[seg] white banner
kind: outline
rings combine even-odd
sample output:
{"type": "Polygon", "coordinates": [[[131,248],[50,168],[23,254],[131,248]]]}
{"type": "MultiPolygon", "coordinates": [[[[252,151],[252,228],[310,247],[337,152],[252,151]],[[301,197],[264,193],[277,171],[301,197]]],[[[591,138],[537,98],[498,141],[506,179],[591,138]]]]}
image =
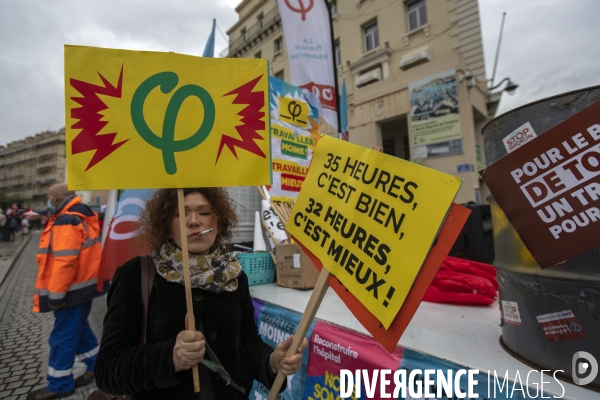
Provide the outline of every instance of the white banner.
{"type": "Polygon", "coordinates": [[[268,200],[262,200],[261,203],[262,218],[267,228],[271,233],[271,235],[268,235],[271,243],[271,247],[274,248],[276,244],[283,244],[288,243],[288,238],[283,224],[275,212],[272,208],[268,200]],[[273,238],[274,238],[277,243],[273,243],[273,238]]]}
{"type": "MultiPolygon", "coordinates": [[[[326,123],[330,125],[334,132],[338,132],[338,126],[335,84],[334,61],[329,14],[325,0],[277,0],[278,6],[282,21],[290,67],[291,84],[309,91],[319,97],[323,110],[323,117],[326,123]]],[[[329,133],[324,128],[323,133],[329,133]]]]}

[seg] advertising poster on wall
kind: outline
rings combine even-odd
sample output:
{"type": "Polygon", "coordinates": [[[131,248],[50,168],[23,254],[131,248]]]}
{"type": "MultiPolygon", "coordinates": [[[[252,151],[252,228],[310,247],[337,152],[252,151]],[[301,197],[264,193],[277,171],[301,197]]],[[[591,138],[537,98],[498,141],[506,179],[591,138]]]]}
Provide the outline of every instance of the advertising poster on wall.
{"type": "Polygon", "coordinates": [[[452,68],[409,83],[409,97],[411,109],[410,116],[410,125],[413,141],[413,152],[414,158],[424,158],[457,154],[462,152],[462,132],[460,122],[460,111],[456,78],[456,70],[452,68]]]}

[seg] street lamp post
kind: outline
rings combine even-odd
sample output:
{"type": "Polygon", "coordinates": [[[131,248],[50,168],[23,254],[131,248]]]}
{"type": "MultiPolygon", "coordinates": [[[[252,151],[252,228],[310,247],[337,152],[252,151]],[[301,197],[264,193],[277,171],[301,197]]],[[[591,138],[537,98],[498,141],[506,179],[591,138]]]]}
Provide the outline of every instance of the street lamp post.
{"type": "Polygon", "coordinates": [[[502,79],[498,84],[492,87],[488,88],[488,94],[492,92],[498,88],[505,82],[507,83],[505,87],[499,92],[505,91],[509,94],[511,95],[515,92],[519,85],[511,81],[509,77],[505,77],[507,78],[502,79]]]}
{"type": "Polygon", "coordinates": [[[487,104],[489,116],[495,115],[497,108],[499,104],[502,93],[506,91],[509,95],[513,95],[515,91],[518,87],[518,85],[512,81],[508,76],[500,81],[497,85],[488,87],[487,94],[487,104]],[[502,85],[504,85],[503,89],[498,90],[502,85]]]}

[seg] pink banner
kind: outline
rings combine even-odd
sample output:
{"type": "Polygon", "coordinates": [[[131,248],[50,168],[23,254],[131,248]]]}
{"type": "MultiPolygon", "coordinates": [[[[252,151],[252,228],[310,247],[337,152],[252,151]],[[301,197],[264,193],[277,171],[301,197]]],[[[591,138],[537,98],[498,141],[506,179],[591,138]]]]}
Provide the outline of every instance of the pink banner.
{"type": "MultiPolygon", "coordinates": [[[[391,371],[387,375],[387,379],[393,379],[393,374],[399,367],[402,360],[402,351],[399,347],[390,355],[376,340],[369,336],[364,335],[319,321],[315,326],[310,343],[310,353],[308,365],[304,398],[321,399],[335,399],[340,397],[340,369],[350,370],[354,376],[356,370],[361,370],[361,387],[354,387],[353,396],[359,398],[364,396],[374,399],[382,398],[379,384],[382,380],[381,375],[386,370],[391,371]],[[367,371],[365,380],[364,371],[367,371]]],[[[387,385],[386,390],[391,395],[393,391],[394,385],[387,385]]]]}

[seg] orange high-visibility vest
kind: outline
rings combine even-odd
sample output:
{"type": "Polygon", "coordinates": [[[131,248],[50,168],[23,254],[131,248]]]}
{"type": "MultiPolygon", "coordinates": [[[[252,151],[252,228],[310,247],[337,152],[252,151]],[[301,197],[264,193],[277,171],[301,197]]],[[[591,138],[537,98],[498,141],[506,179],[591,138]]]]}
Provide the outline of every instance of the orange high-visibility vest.
{"type": "Polygon", "coordinates": [[[40,238],[40,243],[37,255],[38,271],[34,294],[33,312],[46,312],[51,311],[48,305],[65,303],[64,307],[72,306],[94,298],[102,294],[96,289],[102,250],[98,215],[86,205],[82,204],[80,196],[73,196],[56,214],[52,215],[40,238]]]}

